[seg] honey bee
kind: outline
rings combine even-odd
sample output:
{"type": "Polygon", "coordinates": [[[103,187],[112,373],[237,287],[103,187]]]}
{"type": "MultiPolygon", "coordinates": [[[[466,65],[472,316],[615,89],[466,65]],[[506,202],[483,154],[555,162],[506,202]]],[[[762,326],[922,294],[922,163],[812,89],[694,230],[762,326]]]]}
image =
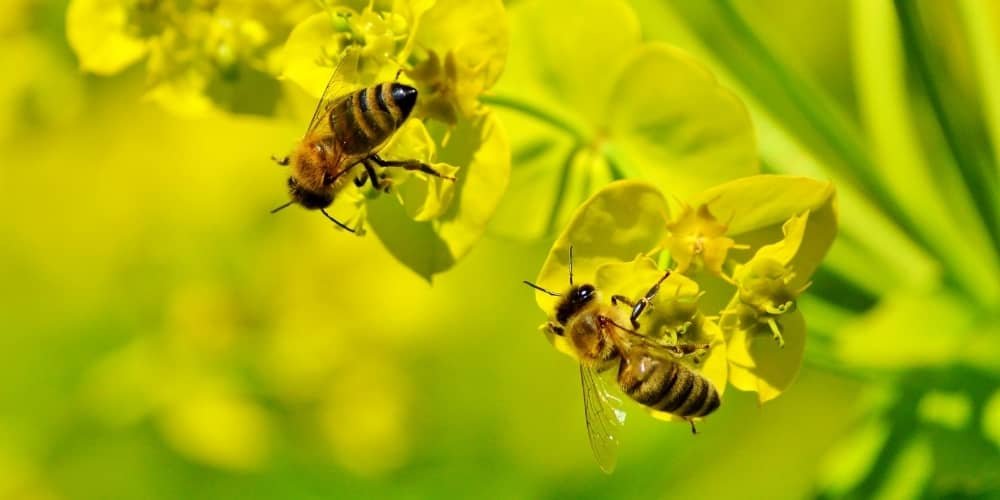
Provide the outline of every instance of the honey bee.
{"type": "Polygon", "coordinates": [[[351,171],[360,164],[365,171],[352,179],[354,184],[359,189],[369,180],[374,189],[388,191],[390,180],[377,174],[376,167],[397,167],[421,172],[453,181],[454,177],[444,176],[425,163],[414,160],[387,161],[378,154],[378,150],[405,122],[416,104],[418,93],[416,88],[395,81],[382,83],[345,93],[337,91],[343,87],[343,74],[348,66],[356,66],[356,58],[348,55],[341,60],[330,79],[319,102],[304,136],[289,156],[274,160],[280,165],[292,167],[287,183],[291,200],[270,212],[275,213],[295,203],[307,209],[318,210],[339,227],[352,233],[357,232],[329,214],[326,210],[333,202],[335,195],[348,186],[351,171]]]}
{"type": "Polygon", "coordinates": [[[573,284],[573,259],[571,246],[569,261],[569,290],[563,293],[553,292],[528,281],[524,283],[547,294],[562,298],[556,307],[554,321],[549,321],[546,327],[549,332],[567,339],[578,356],[588,437],[596,459],[603,472],[610,473],[614,470],[618,445],[617,430],[624,424],[625,416],[620,400],[609,391],[600,372],[614,369],[617,360],[617,383],[622,392],[641,405],[678,416],[688,421],[695,434],[694,418],[707,416],[720,406],[720,397],[715,387],[708,379],[679,362],[681,358],[709,350],[709,344],[662,344],[638,331],[638,320],[670,273],[669,269],[639,300],[632,301],[618,294],[605,303],[600,292],[591,284],[573,284]],[[629,314],[620,304],[632,306],[629,314]],[[634,328],[622,326],[629,321],[634,328]]]}

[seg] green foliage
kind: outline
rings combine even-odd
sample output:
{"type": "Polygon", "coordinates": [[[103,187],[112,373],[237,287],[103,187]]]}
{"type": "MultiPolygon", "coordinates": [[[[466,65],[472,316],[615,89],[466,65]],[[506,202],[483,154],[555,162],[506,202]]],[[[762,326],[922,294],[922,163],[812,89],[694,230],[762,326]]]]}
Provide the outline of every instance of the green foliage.
{"type": "Polygon", "coordinates": [[[753,128],[743,104],[697,61],[676,47],[642,41],[639,20],[625,2],[609,0],[579,2],[562,1],[524,2],[511,7],[511,47],[508,69],[489,101],[504,109],[502,118],[510,123],[514,167],[510,191],[500,208],[493,226],[498,233],[526,240],[549,235],[566,223],[576,207],[611,179],[643,178],[673,193],[685,197],[724,181],[758,172],[753,128]]]}
{"type": "Polygon", "coordinates": [[[842,231],[809,294],[822,312],[808,314],[813,325],[805,358],[816,366],[855,376],[890,397],[863,412],[856,422],[859,435],[871,435],[871,421],[885,422],[891,430],[853,455],[852,464],[833,465],[821,492],[834,496],[991,496],[1000,490],[1000,479],[986,469],[997,469],[996,444],[971,422],[988,420],[985,403],[997,386],[998,289],[1000,180],[996,166],[996,82],[997,10],[983,2],[926,3],[883,0],[782,5],[785,21],[767,20],[768,5],[728,1],[663,3],[636,1],[642,14],[659,20],[649,32],[651,38],[675,41],[700,56],[747,97],[759,133],[762,159],[767,170],[836,179],[842,211],[842,231]],[[810,37],[803,37],[793,19],[838,19],[821,27],[809,22],[810,37]],[[852,76],[841,82],[835,74],[852,76]]]}
{"type": "Polygon", "coordinates": [[[496,498],[649,496],[662,490],[681,497],[835,498],[995,497],[1000,491],[1000,111],[1000,8],[989,2],[714,0],[476,0],[11,0],[0,6],[0,53],[13,69],[0,85],[0,145],[5,146],[0,193],[9,206],[0,231],[1,294],[0,498],[443,497],[478,491],[496,498]],[[534,272],[552,237],[556,239],[538,277],[546,287],[565,287],[568,245],[575,246],[577,278],[634,297],[672,267],[642,330],[661,343],[695,340],[713,345],[696,366],[725,393],[725,403],[692,440],[685,428],[634,417],[626,429],[619,481],[600,479],[588,456],[570,358],[558,363],[529,327],[539,316],[516,282],[534,272]],[[285,175],[265,159],[296,140],[335,66],[347,68],[346,88],[397,78],[421,91],[413,117],[385,148],[386,157],[419,159],[459,179],[454,183],[390,168],[391,195],[349,188],[338,195],[332,213],[376,234],[354,239],[307,218],[267,219],[285,175]]]}

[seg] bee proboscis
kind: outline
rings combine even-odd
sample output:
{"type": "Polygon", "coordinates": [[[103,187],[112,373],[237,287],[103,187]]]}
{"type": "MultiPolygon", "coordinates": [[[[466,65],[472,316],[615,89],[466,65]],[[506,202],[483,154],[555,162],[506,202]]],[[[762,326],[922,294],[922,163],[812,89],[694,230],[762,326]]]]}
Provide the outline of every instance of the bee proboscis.
{"type": "Polygon", "coordinates": [[[281,165],[292,167],[287,183],[291,200],[272,210],[272,214],[296,203],[308,209],[317,209],[338,226],[352,233],[356,231],[329,214],[326,210],[333,202],[335,195],[349,185],[352,170],[359,165],[365,170],[353,179],[353,184],[360,189],[368,180],[375,190],[389,190],[389,179],[377,173],[377,168],[395,167],[418,171],[454,181],[453,177],[444,176],[425,163],[414,160],[385,160],[379,154],[379,149],[401,127],[412,111],[417,101],[417,91],[414,87],[396,82],[384,82],[347,92],[339,92],[344,83],[343,74],[348,67],[357,67],[357,56],[350,53],[343,57],[334,71],[322,95],[305,134],[291,154],[275,161],[281,165]]]}
{"type": "Polygon", "coordinates": [[[549,332],[567,339],[578,357],[588,435],[592,449],[601,469],[608,473],[614,470],[619,442],[616,432],[626,420],[619,399],[609,392],[600,372],[614,369],[617,360],[617,383],[622,392],[641,405],[678,416],[688,421],[695,433],[694,418],[703,417],[715,411],[721,403],[715,386],[704,376],[681,363],[680,359],[709,349],[709,344],[663,344],[639,332],[638,320],[658,291],[661,284],[670,274],[669,269],[640,299],[633,301],[617,294],[607,303],[603,302],[600,292],[591,284],[574,285],[572,267],[573,259],[571,246],[569,261],[569,290],[563,293],[554,292],[527,281],[523,282],[538,290],[561,299],[556,307],[554,317],[546,326],[549,332]],[[627,312],[619,304],[629,305],[632,309],[627,312]],[[632,328],[623,326],[630,321],[632,328]]]}

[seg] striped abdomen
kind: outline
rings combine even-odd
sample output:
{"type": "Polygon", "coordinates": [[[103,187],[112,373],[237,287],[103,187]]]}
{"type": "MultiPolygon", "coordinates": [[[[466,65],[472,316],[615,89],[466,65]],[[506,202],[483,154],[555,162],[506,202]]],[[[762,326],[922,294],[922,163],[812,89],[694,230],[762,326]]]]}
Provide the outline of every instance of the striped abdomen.
{"type": "Polygon", "coordinates": [[[720,403],[719,395],[710,381],[678,362],[648,355],[641,352],[637,352],[621,359],[618,376],[618,381],[622,390],[634,400],[651,408],[685,418],[706,416],[716,410],[720,403]]]}
{"type": "Polygon", "coordinates": [[[343,153],[349,156],[366,156],[375,152],[374,150],[384,142],[401,126],[412,110],[416,101],[417,91],[412,87],[397,83],[382,83],[360,90],[341,98],[330,110],[329,115],[330,128],[335,138],[340,144],[343,153]]]}

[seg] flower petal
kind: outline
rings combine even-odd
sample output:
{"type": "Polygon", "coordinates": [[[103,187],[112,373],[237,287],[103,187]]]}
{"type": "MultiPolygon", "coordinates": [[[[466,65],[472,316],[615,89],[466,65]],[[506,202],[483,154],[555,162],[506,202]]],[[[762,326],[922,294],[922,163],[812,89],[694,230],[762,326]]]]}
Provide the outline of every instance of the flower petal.
{"type": "Polygon", "coordinates": [[[734,330],[727,340],[729,364],[729,382],[739,390],[757,392],[759,402],[763,403],[773,399],[790,386],[797,375],[803,359],[806,331],[805,318],[798,309],[773,318],[785,341],[784,348],[780,347],[772,338],[767,325],[758,324],[748,328],[734,330]]]}
{"type": "MultiPolygon", "coordinates": [[[[638,255],[647,253],[655,249],[663,237],[668,209],[666,201],[658,189],[649,183],[628,180],[611,183],[601,189],[579,207],[550,250],[536,280],[537,284],[543,287],[560,291],[567,287],[569,274],[568,259],[570,246],[574,248],[574,276],[577,283],[594,282],[598,267],[607,263],[630,261],[638,255]]],[[[555,308],[556,299],[539,291],[536,295],[536,302],[547,313],[555,308]]]]}
{"type": "Polygon", "coordinates": [[[409,218],[402,207],[394,200],[382,196],[368,204],[369,222],[387,249],[403,263],[426,279],[449,268],[459,259],[464,256],[481,237],[506,187],[510,172],[509,147],[504,129],[492,113],[487,113],[474,122],[461,121],[452,132],[448,144],[439,151],[438,158],[441,163],[460,166],[453,197],[446,210],[432,221],[415,221],[409,218]]]}
{"type": "Polygon", "coordinates": [[[747,109],[735,94],[720,85],[712,73],[682,50],[665,44],[648,44],[631,52],[607,103],[607,118],[601,121],[609,126],[609,136],[620,159],[635,170],[636,176],[648,179],[673,195],[687,197],[721,182],[758,173],[757,153],[754,132],[747,109]]]}
{"type": "Polygon", "coordinates": [[[712,214],[719,220],[728,223],[728,235],[735,239],[737,243],[750,245],[753,250],[783,238],[782,225],[794,216],[810,211],[808,224],[801,238],[802,246],[795,251],[796,257],[791,265],[796,275],[792,287],[805,285],[833,243],[837,233],[838,221],[838,211],[835,186],[829,182],[794,176],[758,175],[729,182],[708,190],[694,197],[692,204],[707,203],[712,214]]]}

